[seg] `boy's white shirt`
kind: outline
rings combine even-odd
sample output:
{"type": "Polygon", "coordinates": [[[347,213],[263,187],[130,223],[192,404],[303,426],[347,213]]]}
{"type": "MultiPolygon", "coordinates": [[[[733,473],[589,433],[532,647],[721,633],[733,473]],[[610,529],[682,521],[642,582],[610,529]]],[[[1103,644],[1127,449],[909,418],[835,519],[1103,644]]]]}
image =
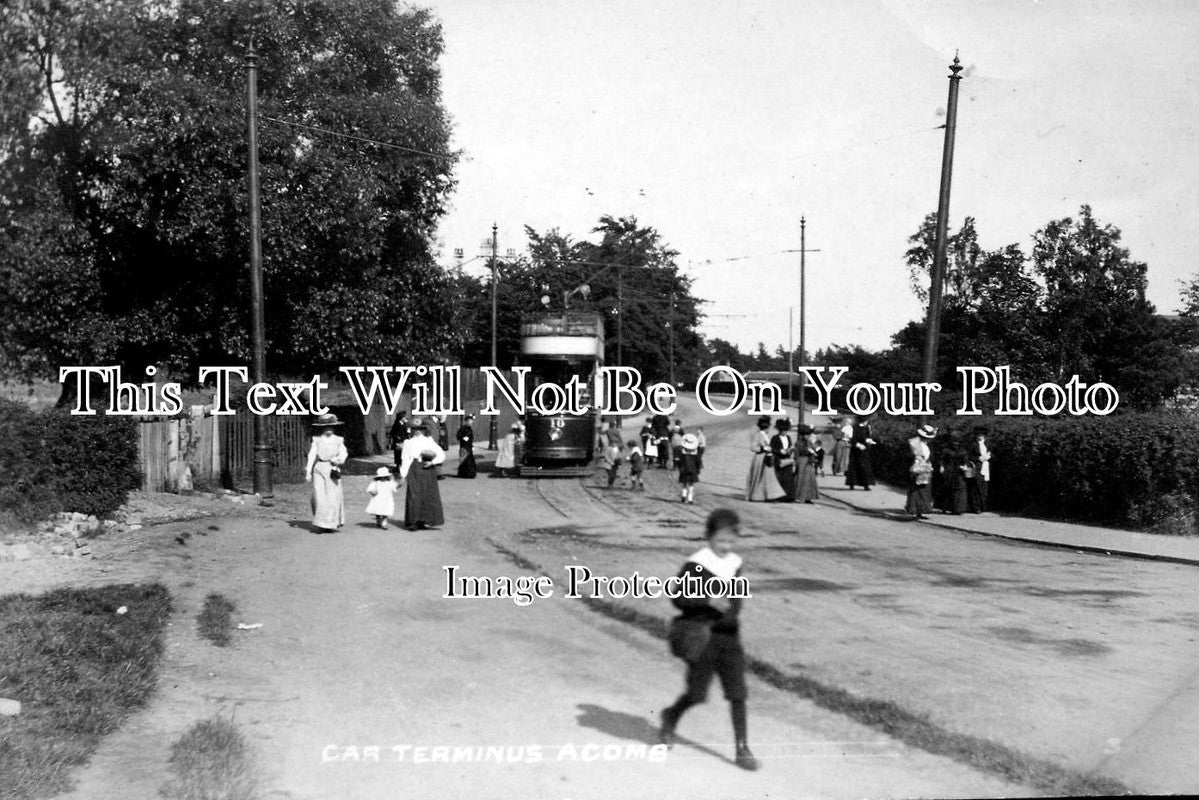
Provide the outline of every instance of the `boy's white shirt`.
{"type": "Polygon", "coordinates": [[[710,547],[706,546],[691,556],[688,560],[699,565],[719,578],[728,579],[735,577],[742,564],[742,558],[734,552],[722,557],[718,556],[710,547]]]}

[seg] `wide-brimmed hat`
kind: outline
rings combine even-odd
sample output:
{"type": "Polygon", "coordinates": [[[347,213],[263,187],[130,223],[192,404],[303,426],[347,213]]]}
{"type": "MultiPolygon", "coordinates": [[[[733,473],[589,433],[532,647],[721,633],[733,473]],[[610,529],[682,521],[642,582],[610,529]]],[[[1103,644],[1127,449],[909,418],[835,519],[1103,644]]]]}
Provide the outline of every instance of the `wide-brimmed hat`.
{"type": "Polygon", "coordinates": [[[385,467],[378,467],[375,472],[375,478],[390,478],[392,474],[389,468],[385,467]]]}
{"type": "Polygon", "coordinates": [[[424,419],[424,418],[418,416],[410,419],[409,422],[409,427],[415,429],[424,427],[428,427],[424,419]]]}
{"type": "Polygon", "coordinates": [[[778,419],[775,423],[775,428],[780,431],[789,430],[791,427],[791,421],[786,417],[778,419]]]}
{"type": "Polygon", "coordinates": [[[770,427],[771,423],[771,418],[768,416],[761,416],[758,421],[757,425],[760,429],[764,429],[770,427]]]}
{"type": "Polygon", "coordinates": [[[331,413],[327,413],[318,416],[316,420],[312,424],[313,427],[328,427],[341,425],[342,423],[336,415],[331,413]]]}
{"type": "Polygon", "coordinates": [[[698,449],[698,437],[694,434],[688,433],[683,436],[682,443],[683,450],[694,450],[698,449]]]}
{"type": "Polygon", "coordinates": [[[935,438],[938,432],[936,428],[930,425],[925,424],[916,431],[917,436],[930,440],[935,438]]]}

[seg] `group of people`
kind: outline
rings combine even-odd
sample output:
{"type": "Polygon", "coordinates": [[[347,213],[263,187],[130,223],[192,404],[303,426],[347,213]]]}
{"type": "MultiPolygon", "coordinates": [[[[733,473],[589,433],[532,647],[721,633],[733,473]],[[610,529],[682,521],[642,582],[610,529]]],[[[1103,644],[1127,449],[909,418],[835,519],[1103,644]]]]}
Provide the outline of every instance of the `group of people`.
{"type": "MultiPolygon", "coordinates": [[[[386,529],[395,514],[395,496],[401,487],[405,489],[404,525],[409,531],[444,525],[444,518],[438,483],[438,467],[446,458],[445,449],[430,435],[431,425],[420,418],[409,420],[404,416],[403,432],[396,450],[396,468],[379,467],[367,489],[370,498],[365,510],[379,528],[386,529]]],[[[312,487],[313,526],[319,533],[335,532],[346,523],[342,469],[349,457],[344,438],[336,433],[342,424],[336,415],[330,413],[319,416],[313,424],[313,433],[304,477],[312,487]]],[[[393,425],[393,437],[399,432],[393,425]]]]}
{"type": "Polygon", "coordinates": [[[940,447],[934,453],[932,444],[939,434],[936,428],[927,424],[920,427],[908,441],[912,457],[906,510],[914,519],[923,519],[936,508],[948,514],[982,513],[988,510],[992,454],[987,442],[988,430],[985,426],[975,426],[970,441],[963,443],[951,432],[946,434],[940,447]]]}
{"type": "Polygon", "coordinates": [[[624,441],[616,421],[610,419],[601,441],[603,462],[608,478],[607,487],[615,487],[621,465],[627,460],[629,464],[629,485],[632,490],[645,491],[643,473],[646,468],[656,464],[661,469],[675,468],[678,476],[681,502],[693,504],[695,500],[695,485],[699,482],[706,442],[702,427],[693,432],[685,432],[680,420],[675,420],[672,426],[664,415],[648,418],[637,439],[624,441]]]}
{"type": "Polygon", "coordinates": [[[774,423],[775,433],[772,437],[768,432],[771,426],[771,417],[761,416],[750,436],[751,460],[746,488],[746,500],[753,502],[795,502],[812,503],[820,497],[816,480],[818,473],[822,474],[825,452],[822,443],[811,426],[802,423],[796,431],[796,436],[791,435],[792,423],[788,418],[781,418],[774,423]]]}

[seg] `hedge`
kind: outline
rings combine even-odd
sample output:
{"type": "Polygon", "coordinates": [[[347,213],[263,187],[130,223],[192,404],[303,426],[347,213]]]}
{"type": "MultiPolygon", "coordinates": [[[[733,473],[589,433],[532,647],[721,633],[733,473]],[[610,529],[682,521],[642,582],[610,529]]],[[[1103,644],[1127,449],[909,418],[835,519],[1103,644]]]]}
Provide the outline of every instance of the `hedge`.
{"type": "Polygon", "coordinates": [[[34,522],[56,512],[71,511],[100,516],[110,515],[124,503],[129,491],[140,486],[138,435],[135,423],[119,417],[97,416],[73,416],[61,409],[34,411],[19,403],[0,399],[0,510],[24,522],[34,522]]]}
{"type": "MultiPolygon", "coordinates": [[[[994,455],[991,464],[990,505],[996,511],[1175,533],[1193,533],[1199,498],[1199,417],[1166,412],[1126,413],[1104,418],[1088,417],[947,417],[932,421],[939,431],[933,450],[943,445],[945,435],[953,431],[963,443],[973,438],[973,427],[984,423],[990,430],[987,442],[994,455]]],[[[925,420],[882,418],[873,423],[875,470],[881,480],[905,486],[911,461],[907,441],[925,420]]]]}

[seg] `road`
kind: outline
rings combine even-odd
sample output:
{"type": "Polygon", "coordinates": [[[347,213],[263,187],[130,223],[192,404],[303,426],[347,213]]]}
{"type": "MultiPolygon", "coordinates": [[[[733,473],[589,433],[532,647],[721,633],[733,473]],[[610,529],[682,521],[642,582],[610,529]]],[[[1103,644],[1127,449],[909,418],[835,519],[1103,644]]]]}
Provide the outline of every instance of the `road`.
{"type": "Polygon", "coordinates": [[[446,478],[441,484],[449,521],[440,532],[379,531],[364,525],[366,476],[346,477],[350,526],[335,536],[308,532],[301,496],[286,496],[264,517],[220,521],[219,530],[191,538],[186,555],[165,542],[196,523],[161,526],[151,554],[136,567],[107,562],[111,577],[157,577],[171,586],[178,603],[160,695],[153,706],[104,742],[73,796],[83,798],[153,797],[162,780],[169,744],[193,722],[217,712],[229,714],[248,732],[258,752],[266,798],[518,797],[525,798],[729,798],[1014,796],[1051,790],[1012,774],[1010,762],[1054,767],[1071,776],[1108,776],[1142,792],[1199,789],[1199,771],[1194,763],[1198,619],[1192,567],[1032,547],[851,512],[831,498],[811,507],[748,504],[738,500],[745,467],[745,421],[706,419],[709,447],[696,507],[675,502],[670,474],[651,471],[647,493],[602,489],[598,479],[547,481],[446,478]],[[557,595],[520,608],[511,601],[443,599],[445,564],[476,576],[563,575],[565,564],[584,564],[600,575],[672,574],[700,536],[703,515],[718,505],[736,506],[745,519],[744,554],[754,598],[746,604],[744,638],[756,666],[750,685],[750,736],[764,769],[751,775],[732,766],[731,726],[718,688],[683,720],[681,744],[661,763],[648,758],[658,713],[681,689],[682,671],[648,623],[671,615],[666,600],[623,600],[602,607],[557,595]],[[193,619],[205,594],[214,590],[237,601],[240,620],[264,624],[222,651],[196,639],[193,619]],[[622,607],[636,612],[632,623],[615,618],[622,607]],[[498,764],[486,747],[506,747],[498,764]]]}

